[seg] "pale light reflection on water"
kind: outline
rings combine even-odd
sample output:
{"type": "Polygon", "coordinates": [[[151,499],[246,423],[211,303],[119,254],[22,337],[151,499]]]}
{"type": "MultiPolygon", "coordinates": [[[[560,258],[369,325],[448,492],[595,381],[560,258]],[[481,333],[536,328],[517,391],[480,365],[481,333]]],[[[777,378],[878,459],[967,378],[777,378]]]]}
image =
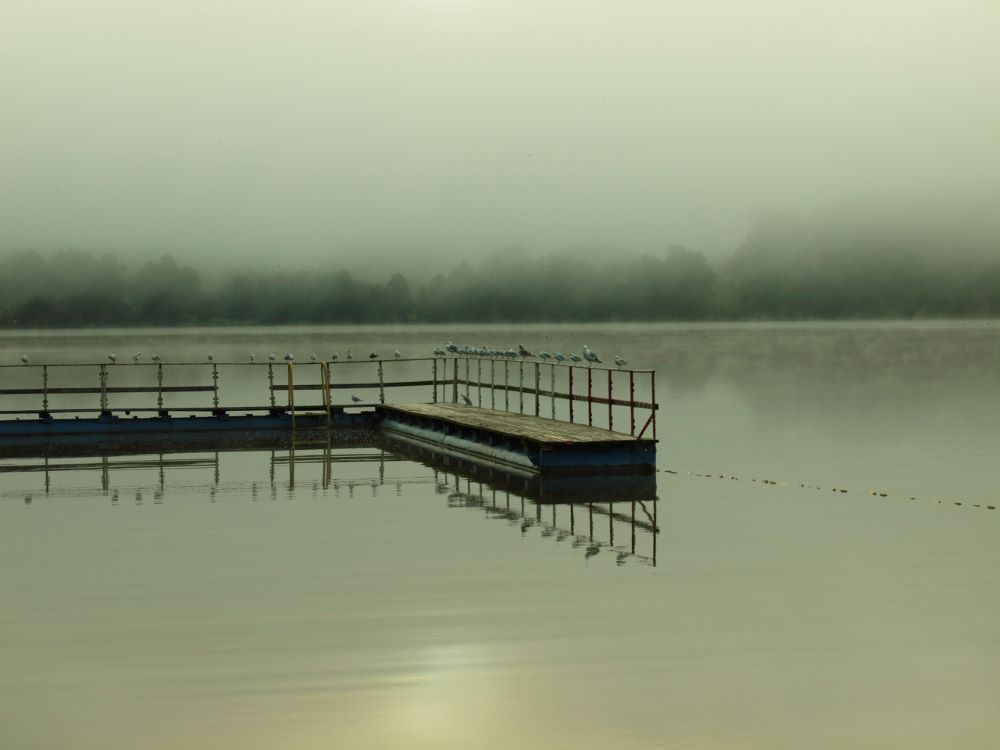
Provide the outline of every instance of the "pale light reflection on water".
{"type": "MultiPolygon", "coordinates": [[[[586,343],[659,369],[661,467],[681,472],[657,475],[657,566],[645,562],[653,535],[640,528],[636,553],[619,564],[617,548],[631,541],[628,521],[612,521],[616,547],[610,548],[607,516],[597,513],[598,554],[589,554],[589,515],[579,504],[568,534],[569,508],[525,502],[469,478],[368,446],[345,448],[327,477],[314,449],[297,452],[294,487],[283,451],[175,454],[105,471],[98,458],[59,459],[92,465],[48,473],[25,471],[0,473],[0,736],[7,747],[517,747],[994,747],[1000,727],[994,708],[1000,693],[1000,525],[993,460],[1000,445],[999,337],[989,324],[813,326],[652,326],[587,328],[586,343]]],[[[117,332],[118,347],[198,353],[208,340],[220,357],[278,338],[306,352],[330,340],[374,341],[417,352],[463,334],[450,330],[301,330],[286,332],[117,332]]],[[[0,354],[87,356],[99,337],[17,335],[0,338],[0,354]]],[[[471,331],[468,336],[537,345],[546,336],[579,339],[581,331],[561,327],[471,331]]],[[[19,457],[0,462],[6,468],[39,462],[19,457]]]]}

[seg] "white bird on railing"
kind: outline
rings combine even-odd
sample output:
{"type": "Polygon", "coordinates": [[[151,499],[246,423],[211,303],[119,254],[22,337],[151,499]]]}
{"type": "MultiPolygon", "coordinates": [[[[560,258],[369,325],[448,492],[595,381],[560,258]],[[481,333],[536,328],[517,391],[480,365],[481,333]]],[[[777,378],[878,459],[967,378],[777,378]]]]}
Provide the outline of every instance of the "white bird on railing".
{"type": "Polygon", "coordinates": [[[153,354],[152,356],[151,354],[151,359],[154,363],[158,363],[161,361],[161,357],[157,354],[153,354]]]}
{"type": "Polygon", "coordinates": [[[207,357],[208,361],[214,363],[215,359],[214,354],[209,353],[207,357]]]}
{"type": "Polygon", "coordinates": [[[251,352],[249,356],[249,360],[252,364],[256,362],[256,356],[254,352],[251,352]]]}
{"type": "Polygon", "coordinates": [[[361,403],[362,399],[361,398],[357,396],[352,394],[351,396],[351,400],[355,403],[361,403]]]}
{"type": "Polygon", "coordinates": [[[20,358],[22,364],[29,364],[30,360],[27,354],[22,354],[20,358]]]}
{"type": "Polygon", "coordinates": [[[566,360],[565,356],[558,352],[553,352],[553,356],[557,361],[562,362],[566,360]]]}
{"type": "Polygon", "coordinates": [[[575,353],[572,353],[569,355],[569,359],[574,362],[578,363],[582,361],[583,361],[581,357],[575,353]]]}
{"type": "Polygon", "coordinates": [[[445,349],[449,352],[454,353],[458,353],[458,346],[450,340],[446,343],[445,349]]]}
{"type": "Polygon", "coordinates": [[[108,359],[113,363],[115,363],[117,359],[116,354],[112,353],[108,355],[108,359]]]}
{"type": "Polygon", "coordinates": [[[314,352],[309,355],[311,363],[312,362],[316,362],[317,360],[317,356],[314,352]]]}
{"type": "Polygon", "coordinates": [[[368,356],[369,356],[369,359],[377,359],[379,355],[378,354],[374,352],[370,352],[368,356]]]}
{"type": "Polygon", "coordinates": [[[539,352],[539,357],[543,359],[543,360],[547,360],[551,358],[552,355],[548,352],[543,350],[539,352]]]}
{"type": "Polygon", "coordinates": [[[272,362],[276,360],[276,354],[272,352],[268,354],[268,360],[272,362]]]}
{"type": "Polygon", "coordinates": [[[529,357],[533,356],[531,352],[524,347],[524,346],[519,344],[518,355],[522,357],[529,357]]]}
{"type": "Polygon", "coordinates": [[[590,362],[595,363],[601,363],[601,359],[585,344],[583,347],[583,354],[584,358],[590,362]]]}
{"type": "Polygon", "coordinates": [[[395,359],[399,359],[401,358],[401,354],[399,350],[395,350],[394,353],[394,357],[395,359]]]}
{"type": "Polygon", "coordinates": [[[339,353],[335,352],[331,354],[330,360],[332,361],[336,361],[339,357],[339,353]]]}
{"type": "Polygon", "coordinates": [[[628,363],[624,358],[619,355],[614,358],[615,364],[620,368],[628,364],[628,363]]]}
{"type": "Polygon", "coordinates": [[[460,394],[460,397],[467,406],[472,406],[472,403],[468,396],[464,394],[460,394]]]}
{"type": "Polygon", "coordinates": [[[138,363],[140,359],[142,354],[140,351],[132,355],[132,360],[134,364],[138,363]]]}
{"type": "Polygon", "coordinates": [[[290,353],[286,353],[284,356],[284,360],[287,362],[291,362],[294,361],[294,356],[290,353]]]}
{"type": "Polygon", "coordinates": [[[351,350],[349,348],[346,353],[346,357],[349,361],[353,359],[353,355],[351,350]]]}

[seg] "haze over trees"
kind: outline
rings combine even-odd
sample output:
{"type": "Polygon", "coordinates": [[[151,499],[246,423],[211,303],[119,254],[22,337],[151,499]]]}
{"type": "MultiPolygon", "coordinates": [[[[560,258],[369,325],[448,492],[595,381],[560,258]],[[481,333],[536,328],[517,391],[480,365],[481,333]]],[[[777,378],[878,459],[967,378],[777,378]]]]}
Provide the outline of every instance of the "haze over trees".
{"type": "Polygon", "coordinates": [[[114,256],[67,250],[48,255],[16,251],[0,257],[0,325],[7,327],[61,327],[147,325],[564,321],[656,321],[828,319],[1000,316],[1000,232],[945,224],[894,225],[833,216],[819,222],[774,214],[758,221],[740,246],[729,257],[710,262],[702,253],[676,245],[656,254],[606,256],[605,260],[570,252],[535,256],[520,248],[504,248],[480,263],[461,262],[413,285],[401,274],[390,270],[374,281],[335,267],[283,272],[242,269],[212,280],[168,256],[131,267],[114,256]]]}

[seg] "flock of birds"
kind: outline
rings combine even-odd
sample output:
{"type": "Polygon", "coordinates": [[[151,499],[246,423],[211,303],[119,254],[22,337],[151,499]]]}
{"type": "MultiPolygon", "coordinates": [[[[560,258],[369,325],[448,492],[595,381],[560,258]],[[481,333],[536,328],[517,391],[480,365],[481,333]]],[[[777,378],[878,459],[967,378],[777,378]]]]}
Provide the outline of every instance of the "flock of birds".
{"type": "MultiPolygon", "coordinates": [[[[433,355],[439,357],[451,356],[519,358],[523,359],[536,358],[546,361],[553,360],[558,362],[589,363],[600,364],[604,361],[585,344],[582,349],[582,355],[571,353],[566,356],[557,351],[552,353],[542,350],[536,355],[520,344],[516,350],[512,348],[502,349],[482,347],[459,346],[449,340],[444,347],[433,349],[433,355]]],[[[622,356],[614,356],[614,362],[620,369],[629,363],[622,356]]],[[[132,362],[137,365],[144,355],[141,351],[131,355],[132,362]]],[[[382,358],[379,353],[372,351],[366,356],[370,361],[382,358]]],[[[158,365],[163,359],[157,354],[150,354],[149,359],[158,365]]],[[[266,361],[276,362],[279,356],[273,352],[266,355],[266,361]]],[[[292,362],[296,359],[292,353],[285,353],[282,358],[286,362],[292,362]]],[[[112,364],[117,364],[118,356],[113,352],[106,356],[112,364]]],[[[20,360],[25,365],[31,364],[28,354],[22,354],[20,360]]],[[[340,358],[338,352],[333,352],[327,361],[336,361],[340,358]]],[[[249,356],[250,363],[256,363],[258,359],[255,352],[251,352],[249,356]]],[[[206,356],[209,363],[216,363],[215,355],[210,353],[206,356]]],[[[312,362],[320,361],[317,354],[311,353],[308,358],[312,362]]],[[[345,360],[354,360],[352,351],[347,349],[345,360]]],[[[401,359],[402,353],[396,349],[393,353],[393,359],[401,359]]]]}

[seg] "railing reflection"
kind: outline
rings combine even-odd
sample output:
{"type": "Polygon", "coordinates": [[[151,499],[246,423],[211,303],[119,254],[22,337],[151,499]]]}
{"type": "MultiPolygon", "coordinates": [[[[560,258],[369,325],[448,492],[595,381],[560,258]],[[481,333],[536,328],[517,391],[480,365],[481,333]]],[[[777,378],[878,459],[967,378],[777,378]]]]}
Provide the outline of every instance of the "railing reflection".
{"type": "Polygon", "coordinates": [[[280,437],[269,450],[79,456],[48,455],[0,460],[0,475],[21,475],[17,482],[0,479],[0,499],[20,497],[30,504],[37,494],[52,498],[105,496],[113,506],[133,498],[136,505],[161,504],[169,494],[202,496],[215,503],[218,495],[247,497],[255,503],[265,492],[275,501],[280,493],[291,498],[298,487],[333,498],[377,497],[388,488],[396,496],[404,495],[404,488],[429,485],[437,495],[446,495],[448,507],[481,510],[488,518],[506,521],[526,535],[537,531],[540,537],[583,549],[585,561],[604,551],[613,552],[619,565],[631,560],[650,565],[656,565],[658,527],[655,476],[618,475],[542,477],[459,460],[372,435],[350,443],[301,446],[280,437]],[[40,475],[39,483],[26,481],[28,475],[40,475]],[[12,491],[11,484],[32,484],[12,491]],[[62,473],[69,481],[53,482],[62,473]],[[225,455],[236,455],[231,466],[225,455]]]}

